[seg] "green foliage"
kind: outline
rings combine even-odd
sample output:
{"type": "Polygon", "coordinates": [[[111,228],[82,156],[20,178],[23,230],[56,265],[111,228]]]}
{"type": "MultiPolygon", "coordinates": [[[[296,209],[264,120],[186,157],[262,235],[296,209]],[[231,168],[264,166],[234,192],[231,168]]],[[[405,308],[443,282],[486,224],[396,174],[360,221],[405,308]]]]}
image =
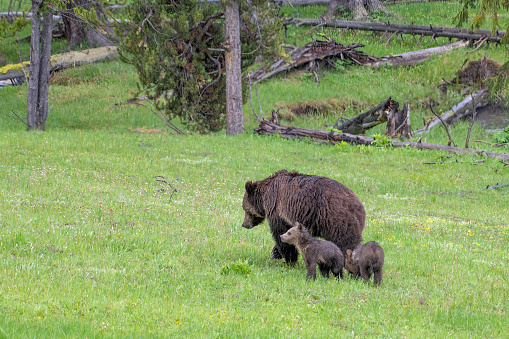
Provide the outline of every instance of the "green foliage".
{"type": "MultiPolygon", "coordinates": [[[[220,130],[224,127],[226,98],[225,93],[225,68],[223,27],[220,9],[217,5],[198,0],[187,0],[178,2],[162,0],[152,0],[144,2],[135,2],[128,8],[128,17],[131,21],[122,23],[119,33],[126,36],[120,46],[120,53],[122,60],[137,67],[140,83],[140,90],[147,93],[151,99],[155,99],[159,109],[163,109],[171,118],[178,118],[191,129],[197,130],[203,133],[220,130]],[[167,95],[171,90],[173,95],[167,95]]],[[[275,18],[275,11],[265,0],[252,1],[248,11],[244,11],[240,17],[245,21],[241,32],[242,67],[246,67],[253,63],[256,56],[263,52],[265,57],[269,57],[276,52],[279,45],[276,33],[280,30],[282,20],[275,18]]]]}
{"type": "Polygon", "coordinates": [[[0,41],[4,38],[14,36],[30,23],[32,21],[26,20],[26,14],[24,11],[22,17],[16,17],[14,18],[12,23],[8,23],[8,21],[4,18],[0,18],[0,41]]]}
{"type": "Polygon", "coordinates": [[[226,264],[220,268],[220,273],[224,275],[227,275],[231,273],[242,275],[247,275],[251,273],[252,269],[249,264],[248,260],[242,260],[240,259],[236,261],[231,263],[226,264]]]}
{"type": "Polygon", "coordinates": [[[500,132],[495,134],[494,137],[496,143],[509,143],[509,126],[507,126],[500,132]]]}
{"type": "Polygon", "coordinates": [[[376,134],[374,135],[373,136],[374,140],[372,141],[372,145],[376,147],[381,147],[385,148],[389,147],[393,147],[393,143],[390,137],[380,134],[376,134]]]}
{"type": "Polygon", "coordinates": [[[497,101],[505,103],[509,103],[509,61],[506,61],[500,68],[500,72],[498,75],[488,79],[485,81],[488,83],[488,87],[490,95],[493,98],[497,101]]]}
{"type": "MultiPolygon", "coordinates": [[[[509,9],[509,0],[459,0],[459,2],[462,6],[461,10],[457,14],[454,20],[457,25],[460,26],[465,23],[469,23],[469,28],[475,30],[481,28],[484,24],[488,16],[490,18],[492,23],[491,28],[493,33],[502,28],[499,22],[499,11],[502,9],[509,9]],[[469,13],[469,9],[474,9],[476,13],[473,19],[470,18],[469,13]]],[[[509,43],[509,38],[506,33],[502,40],[503,43],[509,43]]],[[[504,29],[509,32],[509,22],[504,29]]]]}

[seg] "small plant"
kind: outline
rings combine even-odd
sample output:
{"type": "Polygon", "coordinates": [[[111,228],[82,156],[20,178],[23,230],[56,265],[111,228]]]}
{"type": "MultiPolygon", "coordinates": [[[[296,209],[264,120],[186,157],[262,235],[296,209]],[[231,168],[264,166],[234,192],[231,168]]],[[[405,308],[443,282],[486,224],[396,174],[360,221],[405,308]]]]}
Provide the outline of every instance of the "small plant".
{"type": "Polygon", "coordinates": [[[336,149],[340,151],[346,151],[350,149],[350,145],[346,142],[344,141],[340,141],[342,142],[337,143],[334,145],[334,149],[336,149]]]}
{"type": "Polygon", "coordinates": [[[507,126],[500,132],[495,134],[494,137],[496,143],[509,143],[509,126],[507,126]]]}
{"type": "Polygon", "coordinates": [[[384,135],[379,134],[375,134],[374,136],[373,134],[374,141],[373,139],[372,145],[376,147],[384,147],[382,148],[392,147],[394,146],[392,140],[388,137],[384,135]]]}
{"type": "Polygon", "coordinates": [[[247,260],[241,261],[240,259],[235,262],[231,263],[229,263],[221,267],[220,272],[221,274],[226,275],[233,273],[242,275],[246,275],[251,274],[252,270],[247,260]]]}

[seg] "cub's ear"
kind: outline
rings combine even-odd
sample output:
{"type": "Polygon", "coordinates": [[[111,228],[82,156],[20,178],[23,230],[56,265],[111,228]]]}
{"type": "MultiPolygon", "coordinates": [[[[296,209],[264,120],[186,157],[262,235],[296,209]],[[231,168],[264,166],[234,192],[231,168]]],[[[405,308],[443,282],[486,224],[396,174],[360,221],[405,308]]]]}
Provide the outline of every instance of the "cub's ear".
{"type": "Polygon", "coordinates": [[[350,249],[347,249],[346,252],[346,258],[349,259],[351,258],[352,252],[350,249]]]}
{"type": "Polygon", "coordinates": [[[301,223],[297,222],[296,221],[295,226],[297,226],[300,231],[302,231],[303,225],[301,223]]]}
{"type": "Polygon", "coordinates": [[[245,185],[245,189],[248,194],[252,194],[255,190],[257,186],[256,183],[251,182],[253,181],[247,181],[245,185]]]}

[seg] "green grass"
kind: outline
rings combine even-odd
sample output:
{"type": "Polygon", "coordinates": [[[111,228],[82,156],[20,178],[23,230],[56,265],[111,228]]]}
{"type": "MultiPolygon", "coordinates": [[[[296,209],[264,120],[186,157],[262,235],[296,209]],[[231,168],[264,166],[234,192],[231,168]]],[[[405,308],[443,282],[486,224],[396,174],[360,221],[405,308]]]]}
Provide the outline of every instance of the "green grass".
{"type": "MultiPolygon", "coordinates": [[[[135,134],[137,128],[165,130],[157,118],[143,107],[123,104],[136,93],[136,72],[117,60],[64,70],[54,75],[50,89],[50,110],[46,132],[26,133],[23,123],[7,116],[13,110],[23,117],[26,106],[27,86],[0,88],[0,338],[37,337],[296,337],[441,337],[504,338],[508,331],[509,187],[485,190],[486,185],[508,182],[508,168],[495,159],[472,155],[339,144],[335,146],[256,135],[250,131],[257,125],[248,103],[244,106],[246,134],[228,138],[224,132],[209,135],[135,134]],[[294,268],[268,258],[273,245],[267,222],[251,230],[240,227],[244,216],[241,205],[245,181],[262,179],[280,169],[327,176],[340,181],[357,193],[367,209],[367,220],[363,239],[379,241],[385,252],[384,280],[379,288],[354,279],[306,281],[303,260],[294,268]],[[164,176],[176,190],[154,179],[158,175],[164,176]]],[[[466,58],[489,57],[503,63],[506,49],[492,47],[470,54],[460,51],[433,58],[418,67],[373,70],[348,66],[339,72],[321,70],[319,86],[303,72],[256,84],[266,117],[272,108],[301,103],[328,103],[330,110],[308,118],[299,117],[285,124],[321,128],[336,121],[338,115],[353,116],[390,96],[401,103],[410,102],[413,128],[422,127],[422,117],[429,118],[427,103],[433,99],[436,111],[447,109],[463,98],[457,89],[443,93],[437,87],[442,77],[450,80],[466,58]]],[[[377,39],[357,33],[367,52],[378,56],[413,50],[415,42],[395,40],[387,47],[376,44],[377,39]]],[[[480,125],[474,125],[470,146],[503,152],[472,140],[494,140],[480,125]]],[[[468,121],[452,125],[451,135],[457,144],[464,145],[468,121]]],[[[447,135],[439,127],[423,137],[423,141],[446,143],[447,135]]],[[[384,125],[367,133],[383,133],[384,125]]],[[[344,34],[345,43],[352,42],[352,35],[344,34]]]]}
{"type": "Polygon", "coordinates": [[[10,337],[66,333],[72,336],[106,336],[175,335],[239,337],[352,335],[389,336],[427,336],[432,333],[474,337],[499,336],[506,332],[508,239],[507,190],[483,190],[486,185],[504,181],[508,173],[498,161],[489,158],[481,166],[461,162],[480,158],[410,150],[325,145],[249,135],[230,137],[219,135],[184,137],[84,130],[37,133],[3,132],[1,176],[0,303],[4,310],[0,327],[10,337]],[[354,189],[366,206],[368,219],[363,239],[379,241],[386,253],[384,282],[380,288],[347,278],[339,282],[320,278],[315,282],[306,282],[303,262],[292,269],[268,258],[273,243],[266,223],[250,231],[241,227],[243,186],[246,180],[259,180],[282,168],[331,177],[354,189]],[[170,188],[154,180],[155,175],[164,175],[179,191],[171,196],[170,188]],[[224,275],[225,267],[238,267],[242,266],[224,275]],[[445,160],[445,164],[429,165],[425,163],[445,160]]]}

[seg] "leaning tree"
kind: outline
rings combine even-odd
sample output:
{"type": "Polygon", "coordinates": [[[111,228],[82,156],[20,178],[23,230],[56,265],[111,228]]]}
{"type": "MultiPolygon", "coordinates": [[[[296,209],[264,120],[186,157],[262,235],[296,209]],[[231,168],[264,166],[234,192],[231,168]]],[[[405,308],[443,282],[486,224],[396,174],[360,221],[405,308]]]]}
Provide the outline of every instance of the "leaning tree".
{"type": "MultiPolygon", "coordinates": [[[[282,25],[282,19],[278,18],[273,2],[264,0],[224,0],[220,3],[216,2],[212,4],[201,0],[147,0],[134,2],[127,8],[129,21],[123,21],[118,34],[125,37],[120,45],[119,53],[122,60],[135,66],[138,72],[141,92],[147,95],[160,111],[164,111],[170,119],[177,118],[190,129],[205,133],[222,129],[226,124],[227,100],[237,100],[233,106],[238,110],[238,100],[242,102],[245,92],[238,88],[227,96],[226,87],[227,78],[234,72],[238,79],[241,70],[254,63],[256,56],[262,54],[266,58],[270,58],[279,51],[278,33],[282,25]]],[[[237,120],[232,123],[237,125],[232,135],[243,131],[243,124],[237,120]]]]}

